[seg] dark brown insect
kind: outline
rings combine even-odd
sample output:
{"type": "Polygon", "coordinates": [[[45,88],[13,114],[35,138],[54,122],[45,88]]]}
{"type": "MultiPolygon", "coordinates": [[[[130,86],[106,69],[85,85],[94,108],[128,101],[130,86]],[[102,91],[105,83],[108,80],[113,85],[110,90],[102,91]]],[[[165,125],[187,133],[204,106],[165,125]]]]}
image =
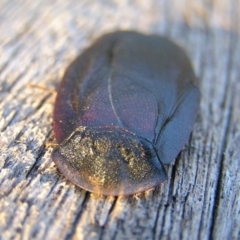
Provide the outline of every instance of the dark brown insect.
{"type": "Polygon", "coordinates": [[[68,68],[59,87],[54,110],[54,131],[58,146],[54,151],[52,157],[58,168],[68,179],[86,190],[107,195],[129,195],[152,188],[168,178],[163,165],[171,163],[187,141],[196,118],[199,106],[200,93],[195,84],[196,78],[189,60],[183,50],[166,38],[154,35],[145,35],[134,32],[115,32],[101,37],[90,47],[83,52],[68,68]]]}

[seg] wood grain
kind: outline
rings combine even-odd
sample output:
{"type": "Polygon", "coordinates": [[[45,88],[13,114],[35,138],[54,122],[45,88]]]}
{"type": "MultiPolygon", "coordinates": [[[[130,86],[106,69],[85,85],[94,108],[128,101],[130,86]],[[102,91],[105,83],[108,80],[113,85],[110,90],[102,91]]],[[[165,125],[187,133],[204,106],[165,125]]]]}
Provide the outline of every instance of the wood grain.
{"type": "Polygon", "coordinates": [[[0,224],[0,239],[158,239],[240,239],[240,68],[240,0],[204,0],[188,1],[146,0],[63,1],[1,0],[0,5],[0,44],[1,48],[0,57],[0,224]],[[51,160],[52,147],[45,147],[46,141],[53,141],[52,122],[52,113],[55,95],[50,91],[56,88],[67,65],[97,37],[104,33],[120,29],[132,29],[146,33],[156,33],[168,36],[180,45],[188,52],[200,81],[202,97],[199,115],[189,142],[172,165],[168,167],[168,181],[156,188],[143,193],[128,197],[104,197],[87,192],[73,185],[60,174],[51,160]],[[49,90],[28,87],[28,83],[41,85],[49,90]]]}

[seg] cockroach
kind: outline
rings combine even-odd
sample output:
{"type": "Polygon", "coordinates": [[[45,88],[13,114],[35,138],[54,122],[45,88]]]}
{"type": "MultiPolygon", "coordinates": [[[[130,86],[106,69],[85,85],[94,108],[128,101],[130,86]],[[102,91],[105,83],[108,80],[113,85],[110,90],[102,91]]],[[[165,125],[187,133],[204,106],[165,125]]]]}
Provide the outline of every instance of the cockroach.
{"type": "Polygon", "coordinates": [[[102,36],[71,63],[67,69],[58,88],[53,117],[53,125],[55,137],[58,145],[54,150],[52,156],[53,160],[62,174],[75,184],[91,192],[114,196],[135,194],[154,187],[167,179],[167,175],[163,165],[172,163],[187,141],[197,116],[200,98],[200,92],[197,86],[197,80],[189,59],[182,49],[166,37],[154,35],[146,35],[131,31],[119,31],[102,36]]]}

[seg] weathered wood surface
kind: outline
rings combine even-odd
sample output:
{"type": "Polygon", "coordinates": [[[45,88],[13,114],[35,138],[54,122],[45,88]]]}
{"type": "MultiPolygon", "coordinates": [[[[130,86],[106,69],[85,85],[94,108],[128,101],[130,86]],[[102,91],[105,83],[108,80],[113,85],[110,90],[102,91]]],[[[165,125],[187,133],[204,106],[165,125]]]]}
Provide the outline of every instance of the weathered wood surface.
{"type": "Polygon", "coordinates": [[[175,239],[240,239],[240,55],[240,0],[211,0],[180,1],[138,0],[130,1],[122,0],[86,1],[0,0],[0,34],[1,53],[0,62],[0,131],[0,239],[175,239]],[[200,88],[202,93],[201,108],[191,139],[176,161],[168,169],[169,180],[153,190],[130,197],[104,197],[89,193],[75,186],[60,175],[51,159],[52,148],[45,148],[45,141],[53,141],[52,122],[52,113],[54,96],[51,92],[27,87],[28,83],[37,84],[53,89],[57,86],[66,67],[71,61],[78,54],[97,37],[102,34],[117,29],[133,29],[148,33],[158,33],[168,36],[186,49],[192,61],[200,82],[200,88]]]}

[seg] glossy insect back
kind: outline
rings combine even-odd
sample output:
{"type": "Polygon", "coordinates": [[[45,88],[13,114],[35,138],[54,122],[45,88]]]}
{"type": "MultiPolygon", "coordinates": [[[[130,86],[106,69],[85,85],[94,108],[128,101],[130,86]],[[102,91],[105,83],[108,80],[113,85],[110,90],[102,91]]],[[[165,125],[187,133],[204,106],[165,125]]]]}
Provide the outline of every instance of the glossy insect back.
{"type": "Polygon", "coordinates": [[[66,177],[79,186],[90,191],[107,195],[129,195],[152,188],[167,179],[163,165],[172,162],[187,141],[196,118],[201,94],[195,84],[196,79],[189,60],[183,50],[166,38],[154,35],[145,35],[134,32],[116,32],[102,36],[90,47],[83,52],[68,68],[58,89],[58,93],[54,109],[54,131],[58,146],[54,151],[52,157],[58,168],[66,177]]]}

